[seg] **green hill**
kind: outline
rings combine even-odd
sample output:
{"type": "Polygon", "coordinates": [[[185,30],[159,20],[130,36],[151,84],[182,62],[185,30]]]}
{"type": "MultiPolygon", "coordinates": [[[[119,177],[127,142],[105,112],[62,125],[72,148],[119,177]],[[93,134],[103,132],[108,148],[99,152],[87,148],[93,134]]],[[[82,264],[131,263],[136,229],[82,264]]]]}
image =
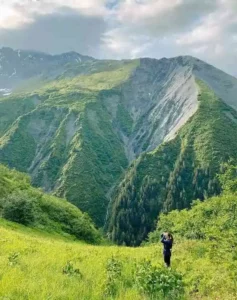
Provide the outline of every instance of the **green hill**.
{"type": "Polygon", "coordinates": [[[51,195],[43,193],[42,191],[32,187],[30,184],[30,179],[28,176],[0,165],[0,215],[4,218],[42,231],[78,239],[91,243],[99,243],[102,238],[94,226],[88,215],[84,214],[77,208],[73,205],[69,203],[64,199],[57,198],[51,195]]]}
{"type": "Polygon", "coordinates": [[[236,111],[232,109],[221,101],[204,83],[198,80],[199,90],[199,107],[197,111],[178,133],[176,137],[171,141],[163,144],[153,151],[149,153],[142,154],[136,161],[132,163],[121,182],[115,191],[111,205],[109,217],[107,224],[111,239],[121,244],[132,245],[138,245],[146,238],[148,233],[154,229],[159,213],[169,211],[173,209],[179,209],[190,207],[192,200],[199,199],[203,200],[212,195],[219,194],[221,190],[220,185],[216,176],[220,171],[221,164],[231,158],[237,159],[237,121],[237,115],[236,111]]]}

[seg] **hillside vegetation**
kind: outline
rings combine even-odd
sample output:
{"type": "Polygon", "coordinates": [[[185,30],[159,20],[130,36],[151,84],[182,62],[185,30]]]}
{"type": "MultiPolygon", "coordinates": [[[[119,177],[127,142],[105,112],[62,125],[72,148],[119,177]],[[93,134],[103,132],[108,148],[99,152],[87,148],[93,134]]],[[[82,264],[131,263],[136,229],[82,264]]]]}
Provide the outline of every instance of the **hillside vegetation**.
{"type": "Polygon", "coordinates": [[[124,178],[116,189],[110,207],[110,212],[107,224],[111,239],[119,244],[133,245],[139,245],[146,238],[148,233],[154,229],[158,216],[160,212],[167,212],[173,209],[180,209],[189,207],[193,200],[198,199],[202,200],[213,195],[217,195],[221,192],[221,188],[217,176],[221,169],[221,164],[231,158],[237,158],[237,113],[223,102],[202,82],[198,80],[199,90],[199,109],[181,129],[172,141],[164,143],[155,150],[149,153],[142,154],[137,160],[133,162],[125,174],[124,178]]]}
{"type": "Polygon", "coordinates": [[[57,198],[51,195],[46,194],[30,185],[30,179],[28,176],[13,170],[10,170],[0,164],[0,215],[4,218],[42,231],[78,239],[92,243],[100,243],[101,237],[87,214],[83,214],[80,210],[68,202],[64,199],[57,198]]]}
{"type": "Polygon", "coordinates": [[[120,246],[92,246],[61,238],[40,233],[26,227],[0,220],[0,233],[1,237],[0,250],[0,297],[14,300],[63,299],[67,300],[82,299],[141,299],[164,299],[169,300],[180,299],[184,300],[211,299],[219,299],[232,300],[237,298],[237,259],[236,237],[237,231],[235,212],[237,199],[235,194],[226,194],[220,197],[215,197],[202,202],[196,202],[191,210],[175,211],[160,217],[157,230],[151,234],[149,244],[138,248],[128,248],[120,246]],[[160,233],[165,230],[173,230],[175,241],[172,253],[172,269],[164,269],[160,237],[160,233]]]}
{"type": "MultiPolygon", "coordinates": [[[[53,192],[60,197],[64,197],[90,215],[99,226],[103,225],[108,202],[106,194],[128,164],[120,138],[112,128],[111,116],[105,107],[104,98],[120,94],[118,85],[127,80],[133,70],[138,65],[138,61],[112,63],[109,69],[108,62],[97,65],[97,72],[87,75],[83,75],[69,79],[66,74],[51,82],[47,82],[39,89],[33,92],[12,95],[6,98],[0,98],[0,161],[8,166],[30,174],[34,185],[42,187],[48,192],[53,192]]],[[[124,116],[122,103],[118,112],[119,117],[124,116]]],[[[121,118],[121,126],[127,129],[125,121],[121,118]]]]}
{"type": "Polygon", "coordinates": [[[92,243],[99,242],[100,238],[87,216],[83,215],[78,209],[64,200],[43,193],[39,190],[31,187],[29,177],[13,170],[9,171],[6,167],[0,166],[0,209],[2,217],[0,219],[0,298],[16,300],[60,299],[64,300],[85,299],[111,299],[146,300],[155,299],[176,300],[219,299],[232,300],[237,298],[237,244],[236,240],[237,228],[237,168],[234,161],[222,165],[223,173],[218,176],[223,192],[220,196],[207,199],[203,201],[194,201],[189,210],[173,211],[167,214],[160,215],[156,230],[149,235],[149,240],[143,246],[135,248],[107,245],[88,245],[84,241],[92,243]],[[172,268],[168,269],[163,266],[162,246],[160,242],[160,233],[166,230],[173,233],[175,240],[172,252],[172,268]],[[83,241],[72,240],[75,236],[83,241]],[[72,228],[72,223],[79,225],[72,228]],[[9,219],[16,222],[5,221],[9,219]]]}

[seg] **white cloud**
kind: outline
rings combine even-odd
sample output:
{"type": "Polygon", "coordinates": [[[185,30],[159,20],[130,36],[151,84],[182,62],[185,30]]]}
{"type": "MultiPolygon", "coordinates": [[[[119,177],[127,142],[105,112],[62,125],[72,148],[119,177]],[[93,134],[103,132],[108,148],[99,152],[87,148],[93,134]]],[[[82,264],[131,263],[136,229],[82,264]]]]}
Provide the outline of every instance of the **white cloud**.
{"type": "Polygon", "coordinates": [[[183,0],[172,0],[174,1],[158,0],[159,1],[153,0],[149,1],[139,2],[135,0],[126,0],[119,6],[118,13],[118,19],[121,21],[132,23],[140,22],[149,21],[154,18],[158,19],[168,12],[172,11],[170,10],[175,10],[178,6],[182,5],[183,0]]]}
{"type": "Polygon", "coordinates": [[[206,45],[198,47],[197,48],[193,48],[193,50],[192,50],[195,55],[199,55],[205,53],[207,51],[208,47],[209,46],[204,46],[206,45]]]}
{"type": "Polygon", "coordinates": [[[236,74],[236,63],[237,59],[236,54],[237,18],[237,0],[204,0],[200,1],[192,0],[133,0],[123,0],[117,7],[114,14],[116,20],[115,29],[105,33],[105,37],[103,41],[110,55],[117,57],[151,56],[159,58],[163,56],[168,57],[178,55],[193,55],[210,62],[229,72],[236,74]]]}
{"type": "Polygon", "coordinates": [[[149,37],[132,35],[124,29],[119,28],[115,28],[115,29],[110,30],[105,33],[102,39],[103,44],[102,47],[104,51],[103,52],[109,53],[115,58],[135,58],[142,54],[149,46],[151,42],[150,41],[149,37]]]}
{"type": "Polygon", "coordinates": [[[22,13],[16,9],[13,5],[1,4],[0,13],[0,28],[14,28],[19,26],[24,23],[28,23],[32,21],[33,21],[30,17],[29,15],[22,15],[22,13]]]}
{"type": "Polygon", "coordinates": [[[34,21],[35,15],[44,15],[51,14],[61,8],[68,8],[73,9],[84,15],[93,16],[104,16],[107,12],[106,5],[106,0],[66,0],[68,1],[60,0],[0,0],[0,28],[17,28],[26,24],[30,23],[34,21]]]}
{"type": "Polygon", "coordinates": [[[123,58],[125,53],[130,57],[134,57],[134,52],[138,55],[144,55],[149,56],[147,50],[151,48],[151,40],[155,44],[159,43],[158,38],[161,42],[165,38],[169,38],[176,34],[183,32],[202,18],[210,13],[215,9],[217,5],[216,1],[210,0],[197,1],[195,0],[142,0],[125,0],[120,2],[114,10],[113,15],[115,22],[115,29],[111,30],[105,34],[103,41],[106,47],[111,50],[112,55],[116,57],[120,54],[123,58]]]}
{"type": "Polygon", "coordinates": [[[217,0],[218,7],[215,10],[200,20],[199,24],[191,29],[181,33],[176,36],[175,41],[176,47],[180,47],[185,51],[197,56],[202,59],[206,60],[230,73],[237,75],[236,70],[236,63],[237,59],[235,41],[237,30],[237,1],[233,0],[217,0]]]}
{"type": "Polygon", "coordinates": [[[10,46],[34,49],[38,46],[42,51],[57,52],[68,50],[82,51],[100,58],[132,58],[142,56],[150,56],[158,58],[165,56],[167,57],[179,55],[193,55],[205,60],[227,71],[237,75],[236,67],[237,55],[237,0],[65,0],[0,0],[0,46],[10,46]],[[64,22],[60,28],[68,28],[62,35],[57,29],[57,22],[64,22]],[[44,23],[48,26],[45,35],[42,27],[44,23]],[[36,41],[33,37],[39,33],[36,41]],[[73,18],[69,17],[72,11],[73,18]]]}
{"type": "Polygon", "coordinates": [[[116,10],[117,18],[123,25],[135,30],[139,28],[140,32],[152,34],[154,36],[161,35],[161,36],[167,33],[173,33],[177,31],[182,30],[187,27],[190,23],[195,22],[199,18],[211,12],[216,6],[216,0],[204,0],[200,1],[194,0],[149,0],[145,1],[129,0],[123,0],[116,10]]]}
{"type": "Polygon", "coordinates": [[[218,38],[221,33],[221,27],[215,24],[203,24],[195,28],[190,32],[187,32],[187,33],[180,36],[176,41],[178,45],[190,45],[204,43],[209,43],[218,38]]]}

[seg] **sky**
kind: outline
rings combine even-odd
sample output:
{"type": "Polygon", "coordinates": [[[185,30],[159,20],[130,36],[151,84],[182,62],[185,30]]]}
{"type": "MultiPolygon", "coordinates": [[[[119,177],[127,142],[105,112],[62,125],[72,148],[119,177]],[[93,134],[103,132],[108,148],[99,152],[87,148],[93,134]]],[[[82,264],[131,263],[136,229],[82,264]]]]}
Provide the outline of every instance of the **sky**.
{"type": "Polygon", "coordinates": [[[76,51],[82,54],[105,59],[115,59],[145,57],[161,58],[182,55],[192,55],[210,63],[219,68],[237,77],[237,0],[65,0],[0,0],[0,47],[7,46],[16,49],[25,49],[42,51],[54,54],[70,51],[76,51]]]}

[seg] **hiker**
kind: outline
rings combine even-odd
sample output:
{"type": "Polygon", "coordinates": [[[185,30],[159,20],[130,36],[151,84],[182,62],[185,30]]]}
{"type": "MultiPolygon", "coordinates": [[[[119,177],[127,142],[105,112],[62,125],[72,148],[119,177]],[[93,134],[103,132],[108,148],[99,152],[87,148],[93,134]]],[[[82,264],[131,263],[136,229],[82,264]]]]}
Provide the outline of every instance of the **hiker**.
{"type": "Polygon", "coordinates": [[[170,267],[171,251],[173,242],[173,238],[172,234],[168,232],[165,232],[161,234],[161,243],[163,243],[164,249],[163,248],[164,261],[167,267],[170,267]]]}

